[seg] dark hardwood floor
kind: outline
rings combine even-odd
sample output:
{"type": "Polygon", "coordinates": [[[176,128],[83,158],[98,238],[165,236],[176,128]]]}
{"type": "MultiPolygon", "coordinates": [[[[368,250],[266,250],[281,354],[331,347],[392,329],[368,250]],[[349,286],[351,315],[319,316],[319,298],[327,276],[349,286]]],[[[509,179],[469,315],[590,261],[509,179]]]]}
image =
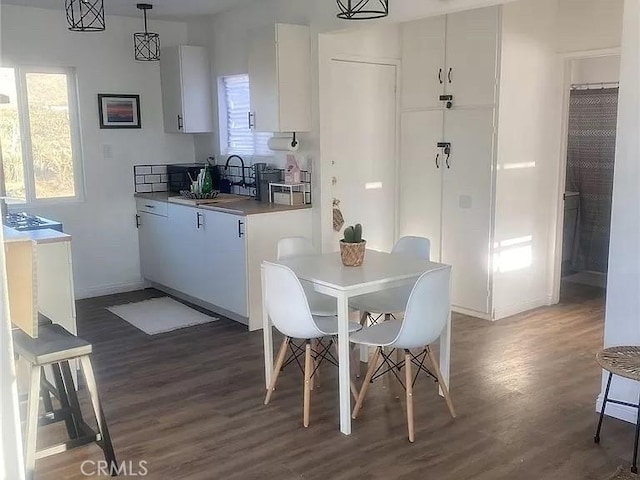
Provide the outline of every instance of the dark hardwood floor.
{"type": "MultiPolygon", "coordinates": [[[[243,326],[226,320],[155,336],[147,336],[109,312],[103,307],[161,295],[154,289],[78,302],[78,325],[80,335],[93,343],[95,369],[118,460],[129,462],[147,461],[148,479],[179,480],[240,479],[420,479],[455,480],[518,479],[604,480],[621,464],[627,465],[631,455],[633,427],[613,419],[606,419],[601,446],[593,445],[594,403],[600,388],[600,372],[593,357],[602,344],[604,306],[603,291],[596,288],[572,285],[564,290],[561,304],[495,323],[454,315],[451,391],[459,418],[452,421],[434,383],[422,377],[415,388],[416,444],[407,442],[403,403],[380,381],[374,383],[350,438],[338,432],[336,373],[329,365],[323,369],[320,386],[313,392],[310,428],[302,428],[302,377],[295,368],[286,368],[269,407],[264,405],[262,332],[247,333],[243,326]]],[[[81,462],[102,459],[99,447],[92,445],[37,462],[37,480],[81,479],[81,462]]],[[[41,428],[39,440],[50,441],[62,434],[62,425],[41,428]]]]}

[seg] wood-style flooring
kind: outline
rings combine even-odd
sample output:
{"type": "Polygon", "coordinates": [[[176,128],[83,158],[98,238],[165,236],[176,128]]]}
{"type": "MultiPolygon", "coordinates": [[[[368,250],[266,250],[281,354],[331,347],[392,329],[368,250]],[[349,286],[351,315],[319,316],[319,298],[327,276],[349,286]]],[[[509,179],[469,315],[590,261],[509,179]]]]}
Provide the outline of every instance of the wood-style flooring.
{"type": "MultiPolygon", "coordinates": [[[[415,387],[416,443],[408,443],[403,402],[381,380],[373,384],[350,438],[338,433],[336,371],[329,365],[323,369],[319,386],[312,394],[310,428],[302,428],[302,378],[297,368],[285,369],[269,406],[264,405],[262,332],[247,333],[244,327],[226,320],[155,336],[148,336],[110,313],[103,307],[162,295],[153,289],[78,302],[78,333],[93,343],[96,375],[118,460],[129,462],[147,461],[148,479],[177,480],[321,479],[548,480],[604,480],[620,465],[628,465],[633,443],[633,426],[609,418],[605,422],[601,446],[594,445],[592,438],[596,419],[593,406],[600,389],[601,374],[593,357],[602,344],[604,307],[603,290],[571,284],[564,292],[562,304],[493,323],[455,314],[453,324],[451,391],[458,417],[452,420],[434,382],[421,377],[415,387]]],[[[79,464],[86,460],[102,460],[100,448],[92,445],[37,462],[37,480],[83,479],[79,464]]],[[[61,424],[40,429],[39,442],[51,441],[64,432],[61,424]]]]}

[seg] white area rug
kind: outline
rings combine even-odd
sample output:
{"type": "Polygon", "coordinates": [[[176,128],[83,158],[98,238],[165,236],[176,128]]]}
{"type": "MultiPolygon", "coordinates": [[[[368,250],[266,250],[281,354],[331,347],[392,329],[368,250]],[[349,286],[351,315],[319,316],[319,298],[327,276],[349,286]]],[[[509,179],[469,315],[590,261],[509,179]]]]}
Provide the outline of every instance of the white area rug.
{"type": "Polygon", "coordinates": [[[162,297],[135,303],[107,307],[108,310],[149,335],[153,335],[219,320],[218,318],[206,315],[168,297],[162,297]]]}

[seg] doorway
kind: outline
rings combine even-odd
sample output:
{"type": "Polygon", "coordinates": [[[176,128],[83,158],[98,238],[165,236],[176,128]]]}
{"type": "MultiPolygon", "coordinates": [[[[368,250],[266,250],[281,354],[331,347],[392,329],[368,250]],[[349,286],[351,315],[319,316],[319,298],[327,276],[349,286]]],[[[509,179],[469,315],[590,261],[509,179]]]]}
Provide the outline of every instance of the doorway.
{"type": "Polygon", "coordinates": [[[331,59],[331,93],[329,98],[330,108],[330,149],[332,186],[331,190],[333,198],[339,201],[340,208],[347,225],[361,223],[364,227],[364,235],[368,248],[390,252],[395,240],[396,210],[396,194],[397,78],[397,66],[391,64],[331,59]]]}
{"type": "Polygon", "coordinates": [[[564,303],[574,303],[584,296],[603,295],[606,285],[608,262],[618,106],[618,88],[620,57],[616,55],[574,58],[570,62],[571,85],[568,94],[568,109],[567,150],[565,172],[564,205],[560,299],[564,303]]]}

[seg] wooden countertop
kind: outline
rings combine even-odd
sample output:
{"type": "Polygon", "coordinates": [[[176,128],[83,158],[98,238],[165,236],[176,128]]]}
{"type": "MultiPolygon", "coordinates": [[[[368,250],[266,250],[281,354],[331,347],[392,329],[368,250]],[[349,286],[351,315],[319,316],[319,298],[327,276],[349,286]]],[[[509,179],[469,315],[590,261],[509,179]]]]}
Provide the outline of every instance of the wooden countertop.
{"type": "Polygon", "coordinates": [[[66,242],[71,240],[71,235],[63,233],[50,229],[42,229],[22,232],[6,226],[3,226],[4,243],[20,242],[30,240],[38,244],[42,244],[62,242],[66,242]]]}
{"type": "MultiPolygon", "coordinates": [[[[251,215],[257,215],[298,210],[310,209],[311,205],[292,206],[259,202],[249,197],[232,201],[228,201],[218,204],[203,204],[197,205],[186,200],[183,200],[181,196],[179,201],[174,202],[176,203],[201,209],[246,216],[251,215]]],[[[156,193],[136,193],[134,197],[163,202],[170,202],[169,198],[178,196],[164,192],[158,192],[156,193]]]]}

